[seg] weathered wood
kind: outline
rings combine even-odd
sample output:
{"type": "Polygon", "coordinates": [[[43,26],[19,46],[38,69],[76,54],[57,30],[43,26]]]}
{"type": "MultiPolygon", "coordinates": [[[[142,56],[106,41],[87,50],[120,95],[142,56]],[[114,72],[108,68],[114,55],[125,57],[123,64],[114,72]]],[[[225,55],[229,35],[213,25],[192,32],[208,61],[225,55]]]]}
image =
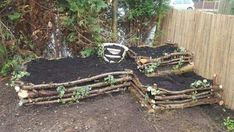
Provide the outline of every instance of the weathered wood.
{"type": "MultiPolygon", "coordinates": [[[[21,103],[25,105],[39,105],[50,104],[59,103],[62,101],[58,99],[56,100],[45,101],[37,102],[29,102],[26,100],[21,100],[21,103]]],[[[100,93],[91,94],[85,97],[80,99],[80,100],[84,100],[85,99],[94,97],[98,96],[102,94],[107,94],[119,92],[127,90],[124,88],[120,88],[122,89],[111,90],[113,91],[107,91],[103,93],[99,94],[100,93]]],[[[74,101],[73,98],[64,98],[66,99],[63,99],[61,100],[65,102],[74,101]]]]}
{"type": "Polygon", "coordinates": [[[217,98],[203,98],[205,99],[193,100],[195,101],[180,104],[176,104],[162,105],[160,104],[159,106],[161,107],[156,107],[161,110],[172,109],[180,109],[187,108],[199,105],[210,104],[214,104],[219,102],[221,100],[217,98]]]}
{"type": "Polygon", "coordinates": [[[178,69],[172,69],[174,70],[170,69],[161,71],[160,70],[153,73],[147,74],[146,75],[146,76],[151,77],[160,76],[164,76],[172,74],[177,74],[175,75],[180,74],[193,71],[194,69],[194,64],[189,64],[187,65],[186,65],[178,69]]]}
{"type": "Polygon", "coordinates": [[[196,11],[185,12],[174,10],[167,15],[164,20],[168,22],[168,25],[163,25],[162,31],[168,33],[163,35],[162,39],[162,43],[168,42],[173,43],[178,43],[178,45],[185,48],[194,53],[194,62],[196,66],[196,72],[204,77],[211,79],[214,74],[218,75],[218,83],[223,85],[224,93],[223,91],[223,96],[225,104],[229,108],[234,109],[234,94],[233,90],[234,82],[232,78],[234,77],[234,66],[233,57],[234,55],[232,51],[234,50],[234,16],[229,15],[217,14],[213,14],[204,12],[196,11]],[[185,17],[189,19],[188,21],[183,21],[183,25],[181,24],[177,27],[175,23],[181,17],[185,17]],[[184,34],[178,34],[176,33],[183,32],[184,30],[184,34]],[[222,33],[222,35],[219,34],[222,33]]]}
{"type": "MultiPolygon", "coordinates": [[[[156,100],[168,100],[183,99],[192,99],[193,95],[191,94],[187,95],[189,94],[181,94],[177,95],[165,96],[156,96],[158,95],[154,96],[155,101],[156,100]]],[[[211,91],[203,91],[205,92],[198,93],[195,95],[193,96],[196,98],[200,96],[207,95],[209,96],[214,95],[211,91]]]]}
{"type": "Polygon", "coordinates": [[[164,101],[166,100],[160,101],[155,101],[156,106],[157,105],[166,104],[180,104],[187,103],[195,101],[199,101],[200,99],[209,98],[215,98],[208,94],[206,95],[202,95],[195,98],[197,99],[191,99],[177,100],[168,100],[164,101]]]}
{"type": "Polygon", "coordinates": [[[135,89],[136,88],[130,87],[128,89],[130,92],[138,101],[142,106],[147,108],[148,110],[152,109],[152,108],[148,101],[146,100],[145,99],[145,98],[140,95],[135,89]]]}
{"type": "Polygon", "coordinates": [[[80,84],[81,83],[83,83],[95,80],[101,78],[105,77],[109,75],[120,75],[125,74],[123,75],[133,74],[133,72],[131,71],[121,71],[117,72],[111,72],[102,74],[88,78],[81,79],[73,81],[62,83],[55,83],[47,84],[31,85],[25,85],[21,87],[22,89],[27,90],[32,90],[45,89],[56,88],[60,86],[69,87],[80,84]]]}
{"type": "MultiPolygon", "coordinates": [[[[128,87],[132,84],[130,83],[126,83],[118,85],[117,85],[105,87],[103,88],[89,91],[89,94],[86,96],[89,97],[89,95],[94,95],[95,93],[96,97],[98,95],[102,95],[102,94],[107,92],[110,91],[122,88],[128,87]]],[[[46,101],[51,100],[56,100],[60,99],[60,96],[58,95],[54,96],[43,97],[35,98],[30,98],[27,100],[26,98],[23,102],[23,103],[38,102],[46,101]]],[[[64,98],[69,98],[73,96],[73,93],[65,93],[63,97],[62,96],[62,100],[64,98]]]]}

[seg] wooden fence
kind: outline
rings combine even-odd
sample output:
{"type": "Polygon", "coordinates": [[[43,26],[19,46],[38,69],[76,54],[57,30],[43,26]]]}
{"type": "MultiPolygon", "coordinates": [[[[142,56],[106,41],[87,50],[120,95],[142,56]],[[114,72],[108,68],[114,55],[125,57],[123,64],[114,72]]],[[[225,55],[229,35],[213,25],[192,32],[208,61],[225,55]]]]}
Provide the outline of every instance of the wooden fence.
{"type": "Polygon", "coordinates": [[[194,53],[195,57],[196,72],[205,77],[210,78],[215,74],[217,74],[219,79],[219,83],[223,85],[224,92],[223,93],[223,97],[225,104],[228,108],[234,109],[234,16],[218,14],[213,14],[197,11],[181,11],[173,10],[165,18],[162,26],[163,32],[161,39],[161,43],[167,42],[176,43],[185,48],[186,48],[194,53]]]}

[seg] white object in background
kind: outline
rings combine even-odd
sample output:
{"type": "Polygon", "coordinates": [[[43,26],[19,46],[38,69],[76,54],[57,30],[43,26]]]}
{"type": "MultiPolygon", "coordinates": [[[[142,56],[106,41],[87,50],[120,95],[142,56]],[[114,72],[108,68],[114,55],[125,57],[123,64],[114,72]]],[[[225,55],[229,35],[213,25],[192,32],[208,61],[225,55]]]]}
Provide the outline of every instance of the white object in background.
{"type": "Polygon", "coordinates": [[[194,4],[195,3],[191,0],[170,0],[170,4],[169,4],[172,8],[180,10],[194,10],[195,9],[194,4]]]}
{"type": "Polygon", "coordinates": [[[116,43],[105,43],[103,44],[104,48],[104,55],[103,57],[106,62],[113,63],[117,63],[121,62],[124,58],[126,54],[126,52],[130,49],[124,45],[116,43]]]}

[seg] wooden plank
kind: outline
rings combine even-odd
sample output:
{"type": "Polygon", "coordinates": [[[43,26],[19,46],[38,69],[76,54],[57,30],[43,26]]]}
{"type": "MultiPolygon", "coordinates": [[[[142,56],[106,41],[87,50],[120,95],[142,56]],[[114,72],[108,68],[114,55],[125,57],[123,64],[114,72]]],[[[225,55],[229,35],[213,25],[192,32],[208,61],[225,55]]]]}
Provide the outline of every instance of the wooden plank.
{"type": "Polygon", "coordinates": [[[224,88],[224,100],[228,108],[234,109],[234,80],[233,82],[234,74],[234,28],[234,16],[229,15],[213,14],[208,14],[203,12],[197,11],[193,11],[189,12],[185,11],[178,11],[174,10],[171,14],[170,18],[167,18],[168,22],[164,28],[167,33],[165,38],[169,39],[173,42],[180,44],[178,45],[184,47],[195,53],[195,65],[198,72],[203,76],[210,78],[215,74],[218,74],[219,82],[223,84],[224,88]]]}

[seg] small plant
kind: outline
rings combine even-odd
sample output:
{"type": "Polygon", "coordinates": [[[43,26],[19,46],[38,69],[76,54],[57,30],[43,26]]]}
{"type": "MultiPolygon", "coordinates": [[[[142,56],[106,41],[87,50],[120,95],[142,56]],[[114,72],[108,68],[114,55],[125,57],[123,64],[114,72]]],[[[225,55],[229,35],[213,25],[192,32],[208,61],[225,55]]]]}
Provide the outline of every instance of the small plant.
{"type": "Polygon", "coordinates": [[[81,56],[84,58],[89,57],[95,54],[95,49],[93,48],[85,48],[84,50],[80,52],[81,56]]]}
{"type": "Polygon", "coordinates": [[[19,72],[15,71],[12,73],[12,75],[10,81],[11,82],[6,84],[6,85],[11,87],[15,87],[15,81],[19,80],[24,77],[27,76],[29,76],[31,74],[25,71],[17,71],[19,72]]]}
{"type": "Polygon", "coordinates": [[[109,84],[112,85],[116,82],[116,80],[113,75],[108,75],[105,79],[104,77],[104,81],[109,84]]]}
{"type": "Polygon", "coordinates": [[[209,80],[204,79],[203,81],[199,80],[196,81],[190,84],[192,85],[189,85],[193,88],[198,88],[202,87],[206,88],[211,86],[211,84],[207,81],[209,80]]]}
{"type": "Polygon", "coordinates": [[[56,89],[58,93],[60,98],[62,98],[65,94],[65,87],[64,86],[60,86],[56,89]]]}
{"type": "Polygon", "coordinates": [[[173,69],[174,70],[178,70],[180,68],[184,65],[184,56],[181,56],[177,65],[173,66],[172,70],[173,69]]]}
{"type": "Polygon", "coordinates": [[[193,91],[191,96],[193,100],[194,100],[198,99],[196,98],[197,94],[197,91],[193,91]]]}
{"type": "Polygon", "coordinates": [[[104,47],[101,45],[100,44],[97,48],[97,52],[96,50],[98,56],[101,57],[105,56],[104,55],[104,47]]]}
{"type": "Polygon", "coordinates": [[[182,47],[180,47],[174,52],[183,52],[181,53],[186,52],[186,49],[182,47]]]}
{"type": "Polygon", "coordinates": [[[147,65],[144,69],[144,73],[149,74],[155,72],[160,65],[160,64],[159,60],[158,62],[152,63],[147,65]]]}
{"type": "Polygon", "coordinates": [[[73,92],[73,96],[72,97],[73,101],[78,102],[79,102],[79,99],[83,98],[88,95],[91,89],[91,87],[87,86],[83,87],[81,87],[76,90],[73,92]]]}
{"type": "Polygon", "coordinates": [[[19,21],[22,15],[20,12],[14,12],[8,15],[8,19],[13,22],[15,22],[19,21]]]}
{"type": "Polygon", "coordinates": [[[223,121],[225,128],[226,126],[227,130],[233,132],[234,130],[234,120],[232,119],[229,118],[231,117],[227,117],[227,119],[224,119],[224,123],[223,121]]]}
{"type": "Polygon", "coordinates": [[[148,93],[149,91],[151,95],[157,95],[161,93],[161,91],[157,89],[152,87],[153,86],[148,86],[147,89],[148,93]]]}

